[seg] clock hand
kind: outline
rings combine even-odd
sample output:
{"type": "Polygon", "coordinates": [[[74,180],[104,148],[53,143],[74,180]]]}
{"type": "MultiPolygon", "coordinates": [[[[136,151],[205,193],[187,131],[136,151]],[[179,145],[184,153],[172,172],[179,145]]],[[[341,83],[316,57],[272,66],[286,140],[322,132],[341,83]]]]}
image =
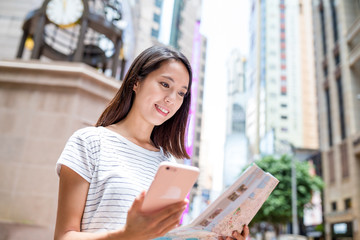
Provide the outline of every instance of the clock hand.
{"type": "Polygon", "coordinates": [[[63,0],[63,12],[67,11],[66,10],[66,0],[63,0]]]}

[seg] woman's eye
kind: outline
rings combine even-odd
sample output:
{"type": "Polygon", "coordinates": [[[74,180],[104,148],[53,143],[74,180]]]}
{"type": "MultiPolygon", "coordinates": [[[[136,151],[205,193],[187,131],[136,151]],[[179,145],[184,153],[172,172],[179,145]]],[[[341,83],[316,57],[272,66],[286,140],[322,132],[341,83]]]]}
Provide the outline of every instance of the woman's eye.
{"type": "Polygon", "coordinates": [[[187,94],[183,92],[179,92],[179,94],[182,98],[183,97],[187,94]]]}
{"type": "Polygon", "coordinates": [[[168,88],[169,86],[170,85],[164,82],[159,83],[164,87],[168,88]]]}

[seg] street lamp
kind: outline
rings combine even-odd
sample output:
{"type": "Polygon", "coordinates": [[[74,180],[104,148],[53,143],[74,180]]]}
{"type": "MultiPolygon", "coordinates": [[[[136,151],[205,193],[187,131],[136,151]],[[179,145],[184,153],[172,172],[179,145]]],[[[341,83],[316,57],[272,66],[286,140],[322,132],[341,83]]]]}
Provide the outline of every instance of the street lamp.
{"type": "Polygon", "coordinates": [[[297,191],[296,172],[296,157],[295,159],[296,153],[296,149],[294,145],[288,141],[285,142],[290,146],[292,155],[291,160],[291,179],[292,199],[292,224],[293,234],[295,235],[299,235],[298,219],[297,210],[297,191]]]}

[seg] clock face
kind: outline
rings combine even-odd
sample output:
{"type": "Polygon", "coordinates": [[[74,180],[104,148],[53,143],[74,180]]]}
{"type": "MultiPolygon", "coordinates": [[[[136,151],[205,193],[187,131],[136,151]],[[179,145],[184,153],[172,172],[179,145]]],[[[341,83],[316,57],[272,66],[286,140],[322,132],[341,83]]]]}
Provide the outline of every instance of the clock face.
{"type": "Polygon", "coordinates": [[[54,23],[62,27],[70,26],[71,25],[75,23],[82,17],[84,9],[83,1],[81,0],[50,0],[47,6],[46,10],[46,14],[49,20],[54,23]]]}

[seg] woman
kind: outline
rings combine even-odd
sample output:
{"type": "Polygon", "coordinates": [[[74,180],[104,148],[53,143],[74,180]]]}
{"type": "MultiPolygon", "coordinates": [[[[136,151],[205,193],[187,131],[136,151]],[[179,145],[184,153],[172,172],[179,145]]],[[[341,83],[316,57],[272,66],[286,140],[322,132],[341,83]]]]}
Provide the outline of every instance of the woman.
{"type": "Polygon", "coordinates": [[[189,158],[184,145],[184,138],[191,98],[190,94],[192,74],[189,62],[181,53],[161,46],[155,46],[145,50],[135,59],[124,79],[122,86],[100,117],[95,127],[89,127],[78,130],[69,139],[57,163],[57,171],[60,177],[58,209],[55,233],[55,239],[85,239],[89,240],[96,239],[151,239],[161,236],[178,225],[182,214],[187,204],[186,200],[169,206],[151,214],[140,212],[145,193],[151,183],[159,164],[163,161],[173,161],[170,155],[180,158],[189,158]]]}

